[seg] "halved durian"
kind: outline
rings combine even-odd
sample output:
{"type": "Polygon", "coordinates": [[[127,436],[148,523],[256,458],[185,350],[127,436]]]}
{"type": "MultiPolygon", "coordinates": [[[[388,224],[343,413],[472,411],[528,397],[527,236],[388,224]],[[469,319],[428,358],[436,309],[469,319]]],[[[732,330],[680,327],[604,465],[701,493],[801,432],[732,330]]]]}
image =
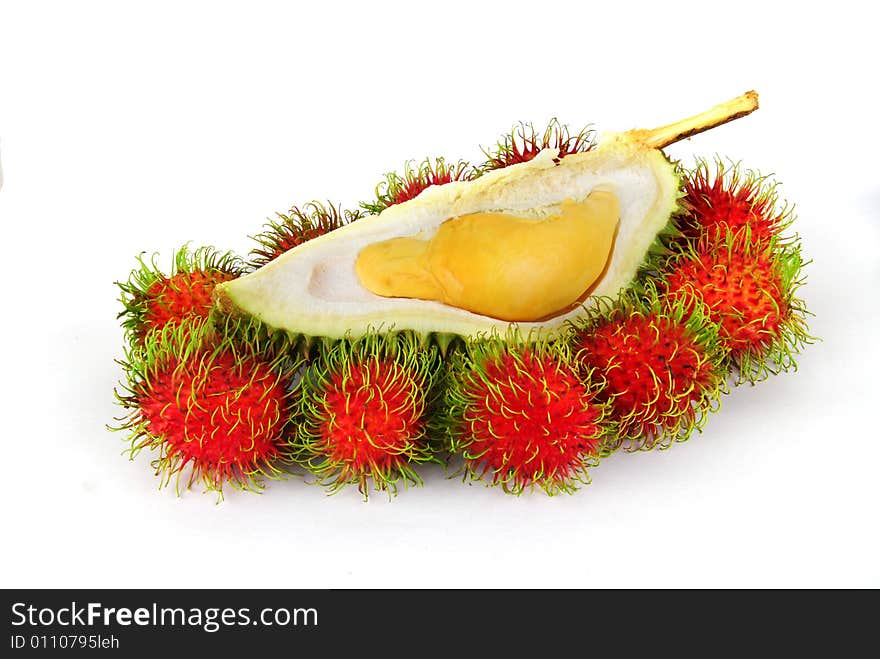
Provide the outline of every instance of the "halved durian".
{"type": "Polygon", "coordinates": [[[276,329],[296,335],[331,338],[358,337],[370,331],[410,330],[423,334],[474,335],[495,332],[504,334],[514,322],[525,335],[549,337],[558,332],[590,296],[615,296],[630,284],[653,243],[677,206],[678,180],[674,166],[659,149],[669,144],[747,114],[757,108],[757,94],[751,92],[691,118],[652,130],[635,130],[605,136],[594,151],[569,155],[557,161],[558,151],[547,148],[531,161],[486,173],[475,180],[430,187],[415,198],[300,245],[251,274],[216,286],[215,298],[222,309],[243,312],[276,329]]]}

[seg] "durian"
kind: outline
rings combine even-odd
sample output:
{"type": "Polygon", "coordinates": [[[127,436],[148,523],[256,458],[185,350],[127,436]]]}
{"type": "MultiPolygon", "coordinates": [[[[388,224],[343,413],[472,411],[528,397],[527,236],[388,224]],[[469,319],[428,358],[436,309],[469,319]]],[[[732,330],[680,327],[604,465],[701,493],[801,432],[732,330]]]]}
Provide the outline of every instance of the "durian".
{"type": "Polygon", "coordinates": [[[252,273],[217,286],[214,299],[222,309],[252,316],[266,325],[296,337],[357,338],[371,331],[410,330],[419,334],[471,336],[505,332],[513,322],[528,336],[557,337],[593,296],[615,297],[632,282],[657,238],[677,208],[679,179],[676,167],[660,150],[669,144],[747,114],[757,108],[757,94],[750,92],[690,118],[652,130],[634,130],[605,136],[594,150],[561,156],[557,148],[544,149],[532,160],[486,173],[476,179],[431,186],[412,199],[389,207],[296,247],[252,273]]]}

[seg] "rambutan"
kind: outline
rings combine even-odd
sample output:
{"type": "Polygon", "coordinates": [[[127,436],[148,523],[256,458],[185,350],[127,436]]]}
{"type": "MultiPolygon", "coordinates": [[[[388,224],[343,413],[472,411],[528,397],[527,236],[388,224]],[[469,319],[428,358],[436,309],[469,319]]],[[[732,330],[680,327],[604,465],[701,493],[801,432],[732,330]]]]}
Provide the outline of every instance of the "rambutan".
{"type": "Polygon", "coordinates": [[[594,373],[604,378],[605,385],[598,393],[599,398],[610,405],[612,418],[617,424],[617,437],[611,445],[612,449],[623,445],[629,450],[669,447],[672,442],[685,440],[705,423],[707,413],[717,405],[724,379],[723,352],[718,345],[717,328],[698,308],[691,309],[683,302],[667,303],[648,284],[640,297],[630,291],[613,303],[608,300],[599,301],[576,329],[574,340],[577,363],[589,373],[594,373]]]}
{"type": "Polygon", "coordinates": [[[388,173],[376,189],[376,200],[372,202],[362,202],[361,207],[370,214],[378,214],[386,208],[413,199],[430,186],[447,184],[456,181],[469,181],[477,177],[479,172],[464,161],[448,164],[443,157],[439,157],[433,160],[426,159],[416,166],[411,160],[406,163],[402,174],[395,172],[388,173]]]}
{"type": "Polygon", "coordinates": [[[277,478],[281,473],[279,466],[289,460],[286,434],[291,420],[288,390],[292,372],[299,366],[284,355],[276,356],[254,334],[246,341],[239,340],[245,333],[240,327],[221,334],[210,324],[189,322],[165,327],[146,336],[142,349],[132,346],[123,365],[128,376],[124,395],[117,394],[118,401],[129,412],[118,429],[130,432],[129,453],[132,459],[143,449],[158,449],[160,455],[153,463],[162,487],[175,480],[178,491],[199,482],[222,498],[224,484],[251,491],[262,489],[262,477],[277,478]]]}
{"type": "Polygon", "coordinates": [[[595,133],[588,125],[572,136],[568,126],[553,118],[542,133],[539,133],[531,123],[518,123],[509,134],[505,135],[488,151],[484,149],[487,160],[481,167],[482,171],[489,171],[529,161],[544,149],[553,148],[558,150],[558,158],[575,153],[590,151],[595,145],[595,133]]]}
{"type": "Polygon", "coordinates": [[[772,239],[777,239],[793,220],[793,209],[784,203],[780,208],[775,182],[751,170],[745,170],[736,164],[726,164],[720,159],[715,159],[713,175],[709,161],[699,160],[694,170],[687,172],[683,180],[683,196],[680,202],[682,210],[676,217],[676,221],[684,237],[693,241],[704,235],[721,240],[728,231],[736,234],[747,227],[754,242],[765,244],[772,239]]]}
{"type": "Polygon", "coordinates": [[[370,489],[395,494],[399,485],[421,485],[421,478],[415,470],[417,464],[435,460],[435,451],[428,438],[427,421],[436,400],[436,385],[441,366],[436,348],[420,348],[411,335],[368,335],[355,342],[341,341],[322,353],[304,373],[300,385],[299,423],[293,444],[298,459],[316,475],[319,483],[334,491],[354,483],[366,498],[370,489]]]}
{"type": "Polygon", "coordinates": [[[604,405],[597,399],[596,388],[588,379],[579,379],[566,346],[561,343],[528,345],[496,339],[473,342],[454,355],[446,397],[446,418],[443,422],[452,452],[464,456],[466,476],[500,486],[508,493],[518,494],[537,485],[549,494],[574,491],[579,484],[589,483],[588,468],[596,465],[608,430],[604,405]]]}
{"type": "Polygon", "coordinates": [[[803,302],[795,297],[796,290],[804,282],[801,271],[804,264],[797,244],[779,246],[776,241],[753,241],[748,227],[735,234],[728,230],[721,239],[705,236],[670,259],[661,284],[669,298],[683,302],[689,308],[696,308],[702,302],[710,319],[719,325],[719,337],[739,375],[738,382],[754,382],[781,371],[797,368],[793,355],[812,340],[807,331],[805,319],[807,313],[803,302]]]}
{"type": "Polygon", "coordinates": [[[149,263],[145,262],[142,256],[138,258],[139,266],[131,274],[127,283],[117,283],[122,292],[120,300],[124,308],[119,315],[130,343],[139,345],[150,332],[162,329],[169,325],[177,326],[207,319],[212,307],[212,293],[217,284],[237,278],[243,271],[243,262],[230,252],[220,253],[210,247],[202,247],[192,251],[185,245],[175,253],[170,274],[165,275],[157,265],[155,255],[149,263]]]}
{"type": "Polygon", "coordinates": [[[265,231],[253,237],[260,246],[251,251],[251,266],[258,268],[273,260],[290,249],[359,219],[362,215],[360,210],[343,210],[329,202],[310,201],[301,208],[294,206],[285,214],[277,213],[277,221],[268,221],[264,226],[265,231]]]}

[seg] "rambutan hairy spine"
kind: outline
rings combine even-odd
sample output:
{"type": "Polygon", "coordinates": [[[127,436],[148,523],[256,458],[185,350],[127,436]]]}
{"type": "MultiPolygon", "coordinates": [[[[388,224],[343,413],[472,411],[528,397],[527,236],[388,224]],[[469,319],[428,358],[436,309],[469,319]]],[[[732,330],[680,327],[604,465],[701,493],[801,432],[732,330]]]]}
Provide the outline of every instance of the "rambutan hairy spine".
{"type": "Polygon", "coordinates": [[[805,280],[802,270],[805,265],[798,242],[783,243],[775,238],[753,240],[749,226],[734,232],[728,229],[721,237],[705,235],[696,243],[683,246],[669,259],[662,277],[662,289],[669,298],[681,300],[691,308],[704,305],[706,314],[719,325],[719,337],[727,351],[730,365],[736,373],[735,384],[754,383],[781,372],[797,369],[795,355],[815,340],[808,332],[806,318],[809,314],[804,303],[795,295],[805,280]]]}
{"type": "Polygon", "coordinates": [[[291,445],[299,460],[317,477],[317,481],[333,492],[353,483],[367,499],[371,490],[393,496],[402,487],[421,485],[422,481],[415,468],[420,464],[437,461],[435,444],[429,438],[428,418],[434,413],[442,364],[436,347],[423,347],[411,334],[371,334],[354,341],[343,340],[322,351],[302,375],[299,391],[298,427],[291,445]]]}
{"type": "Polygon", "coordinates": [[[152,463],[163,488],[174,482],[178,494],[198,483],[217,494],[218,502],[222,499],[224,486],[250,491],[261,491],[264,478],[275,479],[283,476],[282,467],[291,462],[287,439],[291,421],[290,379],[301,363],[285,354],[276,354],[268,344],[263,343],[258,331],[251,332],[238,321],[227,319],[227,323],[236,326],[218,329],[213,323],[186,322],[168,326],[147,335],[142,346],[130,346],[122,363],[127,380],[116,393],[117,401],[127,412],[112,429],[127,432],[129,447],[126,452],[132,460],[143,450],[158,450],[158,456],[152,463]]]}
{"type": "Polygon", "coordinates": [[[712,163],[704,159],[698,159],[694,168],[685,172],[680,212],[676,214],[676,222],[685,238],[693,242],[706,236],[723,244],[726,232],[736,233],[748,227],[752,241],[764,244],[772,239],[778,245],[788,241],[782,239],[782,234],[794,220],[794,207],[780,200],[778,194],[778,183],[769,176],[744,168],[738,163],[716,157],[712,163]]]}
{"type": "Polygon", "coordinates": [[[601,384],[578,378],[569,350],[563,342],[533,342],[518,336],[473,340],[453,356],[446,393],[444,415],[438,422],[447,438],[450,451],[464,458],[463,478],[500,486],[506,493],[517,494],[538,487],[548,494],[571,493],[590,481],[588,469],[596,465],[610,431],[605,407],[595,396],[601,384]]]}
{"type": "Polygon", "coordinates": [[[613,418],[617,424],[616,438],[608,444],[610,451],[623,446],[626,450],[664,449],[689,438],[694,430],[700,430],[707,421],[708,413],[718,408],[725,378],[724,351],[718,340],[718,328],[700,308],[689,307],[686,302],[663,299],[649,282],[639,289],[626,292],[616,301],[605,298],[597,299],[581,320],[573,325],[573,340],[577,363],[592,374],[598,373],[604,380],[604,386],[598,393],[599,398],[608,403],[613,418]]]}
{"type": "Polygon", "coordinates": [[[406,162],[402,173],[394,172],[387,173],[384,180],[376,186],[376,201],[360,203],[361,207],[370,214],[378,214],[390,206],[411,200],[432,185],[441,185],[457,181],[468,181],[477,178],[480,172],[463,160],[448,163],[442,156],[434,159],[427,158],[417,165],[412,161],[406,162]]]}
{"type": "Polygon", "coordinates": [[[348,210],[329,202],[311,201],[300,207],[292,206],[287,213],[276,213],[277,219],[268,221],[264,226],[264,231],[252,238],[260,245],[250,251],[250,265],[254,268],[258,268],[268,263],[287,251],[295,247],[357,220],[364,214],[359,210],[348,210]]]}
{"type": "Polygon", "coordinates": [[[515,125],[509,134],[505,134],[490,150],[482,149],[487,159],[480,169],[484,172],[502,168],[512,165],[530,161],[544,149],[552,148],[558,151],[557,160],[573,153],[582,153],[592,150],[595,146],[595,132],[589,125],[572,135],[568,126],[559,122],[556,118],[552,118],[543,132],[538,132],[532,123],[520,123],[515,125]]]}
{"type": "Polygon", "coordinates": [[[117,315],[122,321],[127,341],[131,345],[141,344],[150,332],[163,329],[167,325],[190,324],[207,320],[212,308],[212,292],[216,284],[236,278],[244,272],[244,263],[231,252],[220,252],[212,247],[205,246],[192,250],[186,244],[173,255],[171,271],[166,275],[157,264],[158,255],[154,254],[149,262],[145,262],[143,254],[138,257],[139,267],[133,270],[127,282],[116,282],[121,292],[120,300],[124,309],[117,315]]]}

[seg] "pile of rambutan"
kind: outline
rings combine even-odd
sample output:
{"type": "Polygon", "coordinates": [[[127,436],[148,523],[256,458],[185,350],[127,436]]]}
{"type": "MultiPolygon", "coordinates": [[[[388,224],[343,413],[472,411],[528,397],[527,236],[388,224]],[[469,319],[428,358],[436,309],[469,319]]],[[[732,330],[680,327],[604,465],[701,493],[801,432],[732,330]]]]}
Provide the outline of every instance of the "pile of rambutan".
{"type": "Polygon", "coordinates": [[[125,412],[114,427],[127,433],[129,455],[151,450],[160,484],[186,489],[197,483],[221,497],[226,487],[260,491],[267,480],[303,471],[331,492],[353,484],[365,496],[421,484],[420,467],[433,462],[458,475],[516,494],[538,488],[549,494],[573,491],[590,481],[589,470],[612,453],[667,448],[699,432],[731,387],[795,368],[794,355],[809,341],[804,304],[797,298],[804,264],[798,237],[789,233],[794,209],[778,200],[776,183],[734,163],[699,161],[691,171],[681,166],[680,205],[631,288],[615,299],[592,300],[566,334],[551,341],[511,334],[436,344],[406,333],[365,336],[355,340],[297,342],[273,334],[255,320],[226,315],[212,305],[213,287],[262,266],[288,250],[382,209],[411,199],[431,185],[475,179],[486,172],[529,160],[546,148],[558,148],[560,157],[593,149],[593,134],[589,127],[574,133],[554,119],[543,131],[522,123],[489,150],[481,166],[430,158],[385,177],[373,199],[354,211],[315,201],[276,216],[255,238],[257,244],[247,259],[208,248],[180,248],[167,272],[143,259],[120,288],[126,347],[121,365],[126,375],[116,395],[125,412]]]}

